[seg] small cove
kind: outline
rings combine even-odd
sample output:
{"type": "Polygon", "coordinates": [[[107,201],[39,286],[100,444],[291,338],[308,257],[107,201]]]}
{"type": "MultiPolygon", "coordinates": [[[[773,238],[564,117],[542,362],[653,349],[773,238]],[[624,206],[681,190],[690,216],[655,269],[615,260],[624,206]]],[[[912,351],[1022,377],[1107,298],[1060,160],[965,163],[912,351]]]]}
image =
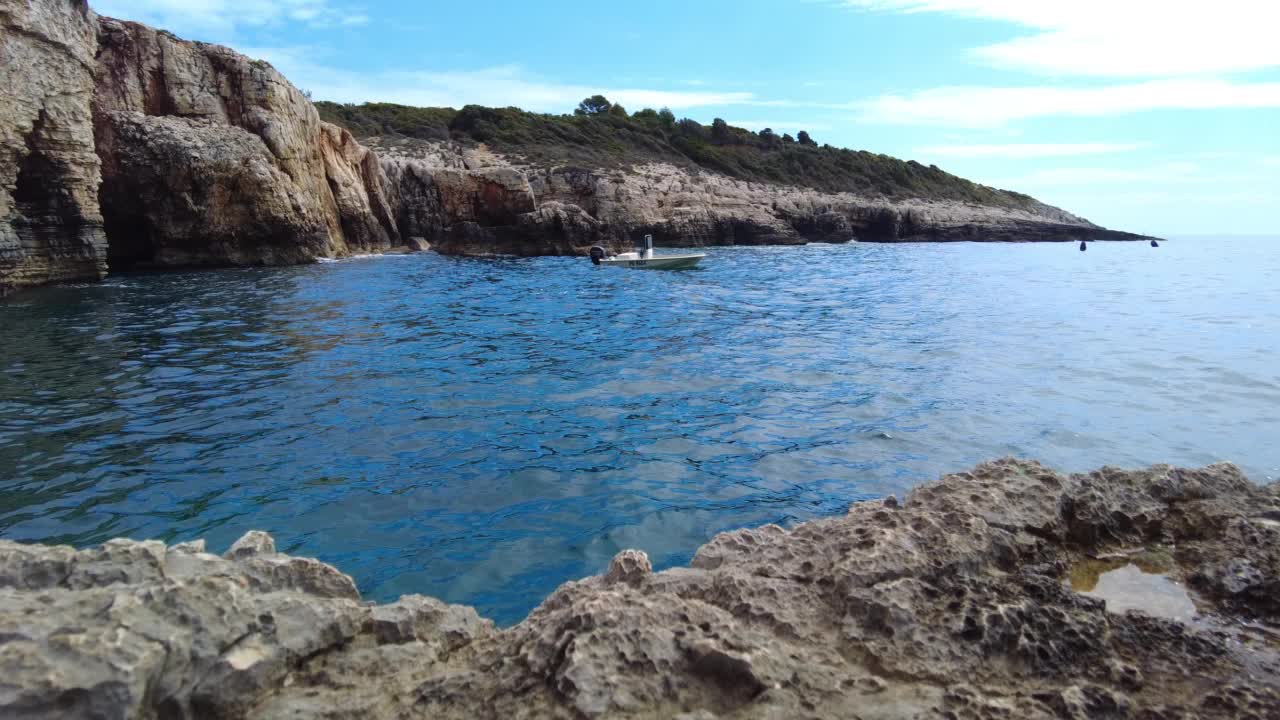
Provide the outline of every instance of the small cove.
{"type": "Polygon", "coordinates": [[[560,582],[600,571],[620,548],[644,548],[660,568],[684,562],[718,530],[841,513],[853,501],[884,496],[993,456],[1016,454],[1073,472],[1110,464],[1238,462],[1258,483],[1280,475],[1280,449],[1265,440],[1280,432],[1280,371],[1273,361],[1280,330],[1280,260],[1268,239],[1174,240],[1154,250],[1143,243],[1098,243],[1082,254],[1069,244],[819,245],[796,248],[712,248],[699,271],[657,274],[592,267],[584,258],[462,259],[430,254],[356,259],[310,266],[115,276],[102,284],[35,289],[0,302],[0,322],[9,341],[0,350],[0,537],[88,545],[119,535],[175,541],[204,537],[219,551],[249,528],[272,531],[282,550],[318,557],[351,573],[366,596],[384,601],[412,591],[472,605],[503,623],[517,620],[560,582]]]}

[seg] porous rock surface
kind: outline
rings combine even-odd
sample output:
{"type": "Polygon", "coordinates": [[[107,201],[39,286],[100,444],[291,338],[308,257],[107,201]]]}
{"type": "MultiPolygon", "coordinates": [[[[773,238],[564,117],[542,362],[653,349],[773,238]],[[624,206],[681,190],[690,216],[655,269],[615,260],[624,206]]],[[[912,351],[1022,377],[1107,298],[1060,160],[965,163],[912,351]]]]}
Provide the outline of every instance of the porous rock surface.
{"type": "Polygon", "coordinates": [[[22,286],[72,279],[98,279],[107,273],[107,243],[97,197],[100,174],[89,104],[94,88],[94,51],[98,22],[83,0],[38,1],[0,0],[0,295],[22,286]]]}
{"type": "Polygon", "coordinates": [[[564,584],[514,628],[498,629],[470,609],[412,595],[386,606],[363,604],[350,578],[321,562],[279,554],[265,533],[250,533],[219,558],[198,542],[175,545],[119,540],[88,550],[0,542],[0,716],[24,718],[685,718],[1280,718],[1280,649],[1273,626],[1280,618],[1280,487],[1257,488],[1228,463],[1192,470],[1165,466],[1064,476],[1031,462],[1006,459],[922,486],[904,499],[854,503],[845,516],[720,534],[696,553],[690,566],[654,573],[644,552],[624,551],[601,576],[564,584]],[[1073,592],[1063,581],[1068,565],[1084,557],[1158,545],[1173,555],[1172,575],[1194,589],[1201,614],[1189,622],[1107,610],[1104,601],[1073,592]]]}

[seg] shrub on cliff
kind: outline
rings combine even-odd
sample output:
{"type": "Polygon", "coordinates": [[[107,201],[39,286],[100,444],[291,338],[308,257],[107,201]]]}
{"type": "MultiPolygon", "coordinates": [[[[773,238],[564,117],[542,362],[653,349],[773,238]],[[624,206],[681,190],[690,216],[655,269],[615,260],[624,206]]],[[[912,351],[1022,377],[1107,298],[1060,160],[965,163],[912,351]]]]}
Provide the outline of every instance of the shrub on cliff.
{"type": "Polygon", "coordinates": [[[719,145],[723,145],[732,144],[733,136],[726,121],[720,118],[714,118],[711,128],[711,139],[714,144],[719,145]]]}

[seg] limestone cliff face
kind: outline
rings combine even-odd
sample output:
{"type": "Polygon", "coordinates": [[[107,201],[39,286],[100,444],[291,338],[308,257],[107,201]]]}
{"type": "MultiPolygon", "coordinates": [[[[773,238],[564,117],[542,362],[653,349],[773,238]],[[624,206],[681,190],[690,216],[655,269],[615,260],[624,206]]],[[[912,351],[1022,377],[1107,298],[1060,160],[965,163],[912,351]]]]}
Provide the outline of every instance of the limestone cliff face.
{"type": "MultiPolygon", "coordinates": [[[[1057,208],[1038,203],[1015,207],[917,199],[899,200],[743,181],[712,173],[661,163],[610,169],[532,165],[479,148],[375,136],[363,140],[382,155],[391,175],[410,167],[418,177],[431,178],[446,173],[491,173],[499,169],[522,175],[541,214],[523,216],[517,224],[495,219],[458,229],[456,223],[474,221],[447,210],[434,214],[442,226],[434,247],[441,251],[468,254],[503,252],[524,255],[582,253],[594,243],[622,248],[651,232],[659,245],[684,246],[795,244],[857,240],[877,242],[912,241],[1039,241],[1091,239],[1137,239],[1141,236],[1105,229],[1057,208]]],[[[455,183],[437,183],[437,192],[446,197],[459,192],[455,183]]]]}
{"type": "Polygon", "coordinates": [[[383,251],[401,244],[395,213],[384,191],[386,179],[379,159],[343,129],[321,122],[312,103],[267,64],[214,45],[186,41],[142,25],[96,17],[82,0],[19,0],[0,3],[0,81],[6,94],[0,109],[0,292],[49,281],[102,278],[109,267],[296,263],[357,252],[383,251]]]}
{"type": "Polygon", "coordinates": [[[510,226],[516,223],[522,214],[534,212],[537,204],[527,179],[520,173],[505,167],[493,167],[470,171],[462,167],[440,166],[414,160],[383,159],[381,165],[389,181],[388,199],[396,209],[399,228],[406,237],[422,237],[437,242],[451,232],[465,232],[466,227],[510,226]]]}
{"type": "Polygon", "coordinates": [[[200,543],[117,540],[86,550],[0,542],[0,716],[20,718],[350,718],[615,718],[705,720],[716,718],[1280,718],[1280,521],[1280,484],[1258,489],[1230,465],[1061,475],[1032,462],[1005,459],[923,485],[903,499],[855,503],[846,514],[785,528],[772,525],[720,534],[695,553],[690,566],[654,573],[643,551],[622,551],[603,575],[564,584],[518,625],[500,631],[471,609],[413,595],[384,606],[363,604],[350,577],[318,561],[277,553],[269,535],[252,531],[219,557],[200,543]],[[1108,601],[1075,591],[1067,581],[1085,567],[1121,567],[1135,561],[1165,576],[1145,576],[1197,603],[1195,610],[1174,612],[1141,587],[1108,601]],[[1128,612],[1108,602],[1150,601],[1128,612]]]}
{"type": "Polygon", "coordinates": [[[105,275],[107,244],[98,202],[99,162],[95,152],[89,101],[92,95],[97,21],[82,0],[37,1],[5,0],[0,3],[0,296],[17,287],[61,280],[97,279],[105,275]]]}
{"type": "Polygon", "coordinates": [[[220,46],[184,41],[146,26],[104,18],[100,20],[93,113],[99,153],[103,160],[102,201],[113,267],[186,264],[284,264],[359,251],[380,251],[399,244],[399,234],[382,189],[384,178],[377,160],[345,131],[321,122],[312,104],[269,65],[220,46]]]}

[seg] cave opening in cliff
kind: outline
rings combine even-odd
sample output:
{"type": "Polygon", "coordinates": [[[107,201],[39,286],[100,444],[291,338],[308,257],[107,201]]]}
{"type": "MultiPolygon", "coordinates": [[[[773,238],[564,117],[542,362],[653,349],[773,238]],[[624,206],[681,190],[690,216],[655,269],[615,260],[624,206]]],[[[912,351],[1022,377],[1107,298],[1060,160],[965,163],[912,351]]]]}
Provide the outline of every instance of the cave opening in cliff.
{"type": "Polygon", "coordinates": [[[13,197],[17,211],[26,220],[25,224],[34,234],[43,235],[74,225],[80,212],[67,187],[67,170],[40,150],[36,138],[37,132],[33,131],[27,138],[28,152],[19,164],[13,197]]]}
{"type": "Polygon", "coordinates": [[[130,183],[122,181],[119,171],[111,171],[111,162],[107,159],[99,192],[99,198],[107,241],[107,255],[108,265],[112,272],[133,270],[153,263],[156,255],[156,246],[153,240],[153,228],[139,204],[141,200],[137,188],[130,183]]]}
{"type": "Polygon", "coordinates": [[[155,255],[155,248],[151,238],[151,231],[145,219],[107,210],[107,205],[104,201],[104,221],[108,244],[108,264],[112,271],[126,271],[139,268],[153,262],[155,255]]]}

